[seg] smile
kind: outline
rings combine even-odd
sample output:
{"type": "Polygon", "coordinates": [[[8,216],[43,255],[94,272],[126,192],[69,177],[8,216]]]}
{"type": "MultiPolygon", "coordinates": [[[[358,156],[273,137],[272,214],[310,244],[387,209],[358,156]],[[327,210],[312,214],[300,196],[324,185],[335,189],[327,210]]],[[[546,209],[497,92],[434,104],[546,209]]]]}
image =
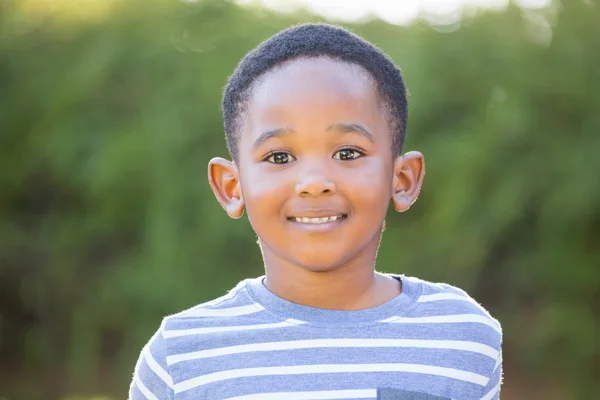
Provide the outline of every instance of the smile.
{"type": "Polygon", "coordinates": [[[300,223],[307,224],[323,224],[332,222],[340,220],[346,218],[346,214],[341,214],[337,215],[320,217],[289,217],[288,220],[293,221],[300,223]]]}

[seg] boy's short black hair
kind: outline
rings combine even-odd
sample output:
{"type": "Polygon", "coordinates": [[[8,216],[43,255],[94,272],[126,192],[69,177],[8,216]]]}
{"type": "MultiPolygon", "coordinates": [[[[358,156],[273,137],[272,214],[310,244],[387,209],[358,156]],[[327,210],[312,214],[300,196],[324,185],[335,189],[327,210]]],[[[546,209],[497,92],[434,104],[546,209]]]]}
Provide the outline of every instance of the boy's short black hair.
{"type": "Polygon", "coordinates": [[[377,86],[378,92],[384,104],[393,137],[393,155],[399,155],[403,145],[407,122],[407,100],[405,84],[401,72],[389,57],[376,47],[358,36],[343,28],[325,24],[305,24],[292,27],[280,32],[263,42],[244,57],[230,77],[224,91],[222,103],[226,141],[231,157],[236,161],[238,154],[238,144],[243,115],[254,82],[266,72],[287,61],[298,58],[328,57],[334,60],[340,60],[361,66],[371,74],[377,86]]]}

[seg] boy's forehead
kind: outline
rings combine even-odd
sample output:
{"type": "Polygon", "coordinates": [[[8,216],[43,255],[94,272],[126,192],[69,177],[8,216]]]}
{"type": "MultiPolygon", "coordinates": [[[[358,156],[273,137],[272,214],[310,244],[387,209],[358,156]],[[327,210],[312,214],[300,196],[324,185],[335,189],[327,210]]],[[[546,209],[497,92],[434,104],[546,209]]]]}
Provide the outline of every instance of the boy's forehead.
{"type": "Polygon", "coordinates": [[[330,92],[342,96],[363,96],[375,93],[375,84],[369,73],[362,66],[326,57],[317,58],[301,58],[288,61],[267,72],[257,80],[253,90],[254,100],[259,102],[275,96],[285,97],[291,94],[296,95],[317,95],[321,96],[330,92]]]}
{"type": "Polygon", "coordinates": [[[255,122],[257,118],[261,120],[273,117],[283,117],[303,112],[306,117],[316,114],[326,117],[326,112],[337,114],[354,114],[363,116],[374,111],[380,111],[379,99],[375,86],[374,81],[366,71],[360,66],[323,57],[318,58],[291,60],[267,73],[257,81],[251,93],[246,116],[255,122]]]}

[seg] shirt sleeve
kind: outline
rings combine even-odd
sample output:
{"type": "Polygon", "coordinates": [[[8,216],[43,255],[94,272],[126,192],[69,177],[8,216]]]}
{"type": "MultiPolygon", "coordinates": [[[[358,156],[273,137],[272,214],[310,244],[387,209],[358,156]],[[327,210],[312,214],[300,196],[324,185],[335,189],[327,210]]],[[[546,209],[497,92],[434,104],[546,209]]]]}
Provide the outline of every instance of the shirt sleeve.
{"type": "Polygon", "coordinates": [[[174,400],[173,381],[166,361],[167,357],[166,345],[162,328],[154,335],[142,350],[134,370],[133,378],[130,387],[129,396],[129,400],[174,400]]]}
{"type": "Polygon", "coordinates": [[[500,389],[502,381],[502,355],[500,354],[495,365],[495,367],[492,373],[489,381],[483,391],[483,395],[480,400],[500,400],[500,389]]]}

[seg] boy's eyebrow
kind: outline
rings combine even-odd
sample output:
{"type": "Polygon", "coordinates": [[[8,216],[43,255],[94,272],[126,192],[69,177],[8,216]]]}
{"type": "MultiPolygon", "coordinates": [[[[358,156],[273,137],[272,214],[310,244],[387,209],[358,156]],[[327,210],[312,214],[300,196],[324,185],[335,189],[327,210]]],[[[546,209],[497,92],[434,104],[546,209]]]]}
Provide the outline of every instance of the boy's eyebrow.
{"type": "MultiPolygon", "coordinates": [[[[357,123],[346,123],[341,122],[330,125],[325,131],[342,134],[347,133],[355,133],[367,138],[370,142],[374,142],[374,136],[368,129],[361,124],[357,123]]],[[[253,150],[257,149],[264,143],[270,139],[279,137],[296,132],[292,129],[287,127],[282,127],[262,132],[252,145],[253,150]]]]}
{"type": "Polygon", "coordinates": [[[268,140],[272,138],[280,137],[292,133],[296,133],[293,129],[285,127],[281,127],[283,128],[278,128],[266,131],[260,134],[260,135],[255,141],[252,146],[253,150],[255,150],[268,140]]]}
{"type": "Polygon", "coordinates": [[[345,123],[341,122],[330,125],[327,129],[327,131],[332,131],[338,133],[356,133],[367,138],[370,142],[374,142],[374,137],[372,133],[368,129],[362,125],[358,123],[345,123]]]}

